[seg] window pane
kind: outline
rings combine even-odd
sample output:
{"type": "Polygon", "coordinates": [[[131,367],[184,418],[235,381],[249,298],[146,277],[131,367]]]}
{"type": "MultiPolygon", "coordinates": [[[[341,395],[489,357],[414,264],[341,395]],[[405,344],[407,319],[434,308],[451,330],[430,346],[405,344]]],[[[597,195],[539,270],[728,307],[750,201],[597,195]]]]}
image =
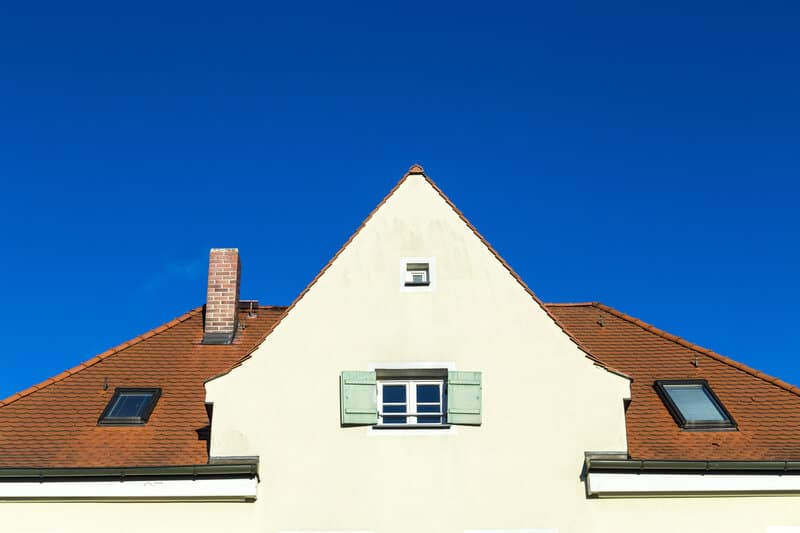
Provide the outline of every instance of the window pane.
{"type": "Polygon", "coordinates": [[[406,403],[406,387],[404,384],[388,385],[384,384],[382,389],[383,393],[383,403],[406,403]]]}
{"type": "Polygon", "coordinates": [[[417,420],[419,424],[440,424],[441,422],[441,416],[418,416],[417,420]]]}
{"type": "Polygon", "coordinates": [[[418,413],[439,413],[441,410],[441,404],[433,404],[419,405],[418,403],[417,410],[418,413]]]}
{"type": "Polygon", "coordinates": [[[153,395],[149,393],[122,393],[119,397],[110,411],[108,417],[115,418],[141,417],[145,408],[153,395]]]}
{"type": "Polygon", "coordinates": [[[418,403],[438,403],[440,400],[440,386],[437,384],[418,384],[416,390],[417,395],[416,399],[418,403]]]}
{"type": "Polygon", "coordinates": [[[727,419],[717,406],[703,385],[697,384],[689,384],[685,385],[666,385],[665,389],[684,417],[688,421],[726,421],[727,419]]]}
{"type": "Polygon", "coordinates": [[[407,416],[383,416],[383,424],[407,424],[407,416]]]}
{"type": "Polygon", "coordinates": [[[406,413],[406,404],[392,405],[388,405],[384,404],[382,410],[386,413],[406,413]]]}

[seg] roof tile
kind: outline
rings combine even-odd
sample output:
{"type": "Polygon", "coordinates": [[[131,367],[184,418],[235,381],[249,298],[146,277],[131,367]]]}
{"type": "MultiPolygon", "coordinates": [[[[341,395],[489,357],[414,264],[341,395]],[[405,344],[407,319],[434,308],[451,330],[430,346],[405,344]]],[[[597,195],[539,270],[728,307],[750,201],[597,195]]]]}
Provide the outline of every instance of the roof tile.
{"type": "Polygon", "coordinates": [[[705,348],[701,347],[607,306],[597,303],[579,304],[546,304],[556,319],[599,359],[633,377],[631,388],[631,401],[626,411],[628,451],[633,459],[700,460],[800,460],[800,389],[705,348]],[[683,431],[672,418],[654,388],[656,379],[693,379],[705,379],[739,425],[737,432],[683,431]]]}
{"type": "Polygon", "coordinates": [[[162,466],[207,463],[207,443],[202,431],[209,423],[204,403],[204,382],[211,376],[225,372],[256,344],[285,311],[285,307],[260,307],[256,317],[247,317],[245,326],[232,345],[202,345],[203,325],[202,308],[195,309],[168,323],[103,353],[75,367],[0,402],[0,467],[162,466]],[[147,424],[142,426],[97,426],[97,420],[117,387],[161,387],[162,394],[147,424]],[[107,378],[109,388],[103,389],[107,378]]]}

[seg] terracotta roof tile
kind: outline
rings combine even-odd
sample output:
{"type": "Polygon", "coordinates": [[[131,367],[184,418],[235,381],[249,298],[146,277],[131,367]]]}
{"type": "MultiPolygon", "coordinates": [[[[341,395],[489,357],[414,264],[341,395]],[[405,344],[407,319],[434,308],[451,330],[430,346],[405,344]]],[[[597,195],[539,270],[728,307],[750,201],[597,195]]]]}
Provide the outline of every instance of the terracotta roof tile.
{"type": "Polygon", "coordinates": [[[209,422],[204,403],[204,382],[211,376],[224,372],[251,350],[285,311],[285,307],[260,307],[255,318],[242,313],[239,318],[245,325],[231,345],[202,345],[203,325],[202,308],[195,309],[158,328],[120,345],[54,377],[0,402],[0,467],[142,466],[200,464],[208,462],[207,443],[202,432],[209,422]],[[97,426],[97,420],[117,387],[161,387],[162,394],[147,424],[143,426],[97,426]],[[107,378],[108,388],[103,390],[107,378]]]}
{"type": "Polygon", "coordinates": [[[714,352],[696,345],[602,304],[586,303],[582,304],[547,304],[557,320],[601,360],[633,377],[631,399],[626,414],[629,454],[633,459],[764,460],[800,460],[800,389],[714,352]],[[656,379],[705,379],[738,424],[738,431],[712,432],[681,431],[653,387],[656,379]]]}

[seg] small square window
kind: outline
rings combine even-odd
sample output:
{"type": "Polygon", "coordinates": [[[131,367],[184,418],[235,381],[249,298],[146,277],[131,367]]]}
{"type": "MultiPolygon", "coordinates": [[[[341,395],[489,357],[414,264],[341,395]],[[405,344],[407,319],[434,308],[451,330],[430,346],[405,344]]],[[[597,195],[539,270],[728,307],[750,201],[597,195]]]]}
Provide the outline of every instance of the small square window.
{"type": "Polygon", "coordinates": [[[155,388],[117,388],[114,395],[108,403],[98,422],[99,425],[142,425],[146,423],[155,406],[161,394],[161,389],[155,388]]]}
{"type": "Polygon", "coordinates": [[[378,391],[378,425],[385,427],[432,426],[446,426],[446,379],[433,379],[420,376],[420,379],[413,379],[386,377],[377,381],[378,391]]]}
{"type": "Polygon", "coordinates": [[[430,286],[430,269],[428,263],[406,263],[405,286],[407,287],[426,286],[430,286]]]}
{"type": "Polygon", "coordinates": [[[424,293],[436,291],[437,279],[436,257],[412,256],[414,257],[401,257],[399,267],[399,284],[401,292],[414,293],[424,293]]]}
{"type": "Polygon", "coordinates": [[[670,412],[682,429],[691,430],[720,430],[735,429],[736,425],[733,419],[713,392],[705,380],[657,380],[655,384],[656,389],[670,412]]]}

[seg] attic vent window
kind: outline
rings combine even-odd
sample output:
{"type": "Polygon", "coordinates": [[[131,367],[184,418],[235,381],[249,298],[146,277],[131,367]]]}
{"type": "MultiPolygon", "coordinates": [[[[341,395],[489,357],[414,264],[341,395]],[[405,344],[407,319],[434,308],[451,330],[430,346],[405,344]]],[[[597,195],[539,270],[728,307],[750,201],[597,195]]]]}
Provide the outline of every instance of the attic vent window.
{"type": "Polygon", "coordinates": [[[660,380],[655,382],[656,389],[670,412],[682,429],[701,431],[729,430],[737,427],[732,417],[724,407],[705,380],[660,380]]]}
{"type": "Polygon", "coordinates": [[[113,396],[98,421],[98,425],[142,425],[146,423],[155,406],[161,394],[161,388],[117,388],[113,396]]]}
{"type": "Polygon", "coordinates": [[[401,258],[400,271],[400,282],[401,290],[408,292],[423,292],[435,290],[436,280],[436,271],[435,258],[429,257],[406,257],[401,258]]]}
{"type": "Polygon", "coordinates": [[[430,271],[428,263],[407,263],[406,268],[405,286],[430,286],[430,271]]]}

